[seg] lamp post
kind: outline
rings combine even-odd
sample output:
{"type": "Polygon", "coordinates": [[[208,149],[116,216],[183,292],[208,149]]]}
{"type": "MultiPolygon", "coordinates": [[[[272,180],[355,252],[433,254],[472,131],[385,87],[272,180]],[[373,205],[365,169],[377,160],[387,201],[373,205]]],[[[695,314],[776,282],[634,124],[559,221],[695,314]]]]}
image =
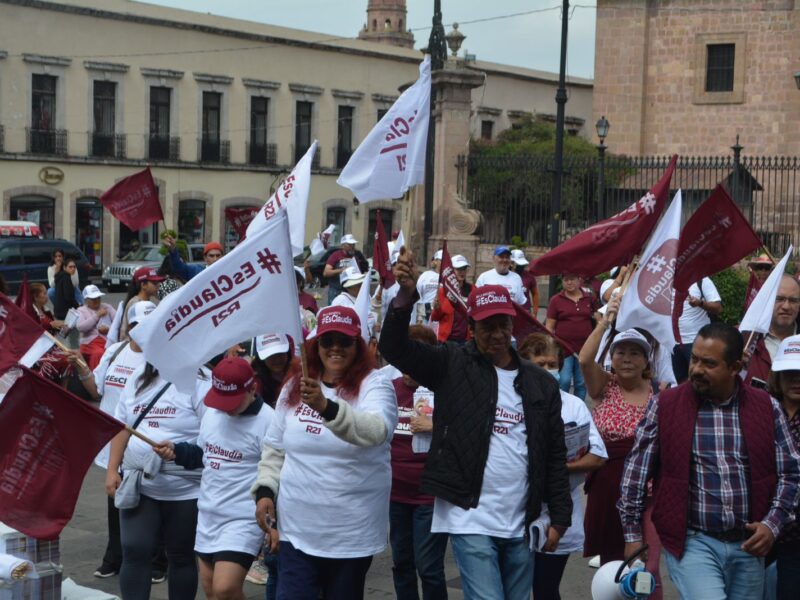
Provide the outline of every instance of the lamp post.
{"type": "Polygon", "coordinates": [[[600,142],[597,147],[599,155],[599,175],[598,186],[599,190],[598,199],[598,221],[604,219],[606,214],[605,197],[605,182],[604,178],[605,162],[605,152],[607,147],[604,142],[610,128],[610,122],[602,115],[596,124],[596,131],[600,142]]]}

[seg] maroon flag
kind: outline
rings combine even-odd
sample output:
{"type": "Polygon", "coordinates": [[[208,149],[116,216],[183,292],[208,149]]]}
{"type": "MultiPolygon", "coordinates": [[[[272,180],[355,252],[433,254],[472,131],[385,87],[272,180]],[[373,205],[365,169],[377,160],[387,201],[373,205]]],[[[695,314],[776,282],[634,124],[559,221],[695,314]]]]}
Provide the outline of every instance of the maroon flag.
{"type": "Polygon", "coordinates": [[[455,310],[459,311],[462,315],[467,316],[467,307],[461,294],[461,287],[456,277],[451,258],[447,246],[446,239],[443,244],[442,255],[439,278],[439,286],[444,288],[446,296],[453,306],[455,310]]]}
{"type": "Polygon", "coordinates": [[[158,196],[158,191],[149,168],[121,180],[101,195],[100,202],[118,220],[133,231],[137,231],[151,224],[164,219],[158,196]]]}
{"type": "Polygon", "coordinates": [[[26,368],[20,366],[21,372],[0,404],[0,470],[0,520],[28,536],[40,539],[55,539],[72,517],[86,471],[101,448],[125,426],[121,423],[57,385],[42,378],[26,368]]]}
{"type": "Polygon", "coordinates": [[[381,283],[384,289],[391,287],[396,282],[392,271],[387,239],[379,209],[376,212],[376,228],[374,236],[373,251],[373,266],[379,274],[381,283]]]}
{"type": "Polygon", "coordinates": [[[15,299],[15,303],[21,310],[35,321],[39,323],[39,318],[34,308],[28,280],[27,273],[23,273],[23,280],[21,284],[17,295],[15,299]]]}
{"type": "Polygon", "coordinates": [[[718,185],[712,193],[695,212],[685,225],[681,233],[676,258],[673,285],[675,292],[673,303],[673,329],[676,340],[680,342],[678,321],[683,311],[683,304],[688,295],[688,290],[691,285],[732,265],[763,245],[761,241],[736,205],[722,186],[718,185]]]}
{"type": "Polygon", "coordinates": [[[259,211],[259,207],[246,207],[242,208],[225,208],[225,215],[226,219],[238,236],[240,241],[245,238],[247,229],[250,223],[259,211]]]}
{"type": "Polygon", "coordinates": [[[35,321],[30,317],[5,295],[0,294],[0,374],[16,363],[43,334],[39,321],[35,321]]]}
{"type": "Polygon", "coordinates": [[[745,311],[748,309],[751,303],[757,295],[763,283],[756,277],[754,272],[751,269],[747,288],[745,296],[745,303],[744,307],[745,311]]]}
{"type": "Polygon", "coordinates": [[[512,319],[512,334],[519,344],[529,335],[533,333],[543,333],[553,338],[563,349],[565,357],[578,353],[580,349],[575,349],[569,344],[549,330],[528,311],[521,305],[514,302],[514,307],[516,314],[512,319]]]}
{"type": "Polygon", "coordinates": [[[529,268],[534,275],[550,275],[568,272],[588,277],[607,271],[616,266],[630,263],[641,250],[656,225],[668,198],[670,183],[678,158],[675,154],[660,180],[640,199],[619,213],[586,229],[534,261],[529,268]]]}

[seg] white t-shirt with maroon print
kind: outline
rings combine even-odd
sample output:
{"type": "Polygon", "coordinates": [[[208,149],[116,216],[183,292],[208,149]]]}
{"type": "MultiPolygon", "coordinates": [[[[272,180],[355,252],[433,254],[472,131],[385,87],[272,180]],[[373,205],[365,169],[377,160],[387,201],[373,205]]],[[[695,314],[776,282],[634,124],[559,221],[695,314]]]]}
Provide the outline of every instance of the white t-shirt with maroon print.
{"type": "Polygon", "coordinates": [[[508,539],[523,537],[527,498],[529,490],[527,436],[523,409],[522,398],[514,389],[514,382],[519,370],[506,370],[495,367],[498,379],[498,397],[494,423],[478,507],[465,510],[437,497],[435,501],[431,531],[458,534],[479,534],[508,539]]]}
{"type": "Polygon", "coordinates": [[[199,500],[195,550],[202,553],[213,553],[221,551],[234,551],[257,555],[264,540],[264,533],[255,521],[253,500],[250,494],[250,488],[255,478],[261,454],[261,445],[273,416],[273,409],[264,402],[258,414],[230,416],[225,412],[209,408],[203,417],[197,444],[203,451],[203,470],[199,500]]]}
{"type": "MultiPolygon", "coordinates": [[[[362,382],[358,398],[349,404],[354,411],[373,413],[383,418],[388,434],[384,443],[374,447],[358,447],[337,437],[323,423],[318,413],[302,403],[291,407],[285,403],[291,384],[284,386],[264,443],[285,452],[285,461],[281,470],[278,497],[278,527],[281,537],[306,554],[327,558],[352,558],[369,556],[382,552],[387,546],[391,481],[390,448],[391,438],[397,422],[397,410],[394,386],[384,375],[375,369],[362,382]]],[[[335,389],[322,385],[322,391],[329,401],[341,404],[347,401],[337,397],[335,389]]]]}

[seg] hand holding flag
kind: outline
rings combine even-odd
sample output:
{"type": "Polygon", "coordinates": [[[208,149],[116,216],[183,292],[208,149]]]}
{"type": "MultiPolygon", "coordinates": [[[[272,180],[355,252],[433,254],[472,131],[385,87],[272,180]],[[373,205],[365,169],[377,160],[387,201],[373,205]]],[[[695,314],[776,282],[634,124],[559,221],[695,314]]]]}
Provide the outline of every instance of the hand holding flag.
{"type": "Polygon", "coordinates": [[[392,272],[387,238],[379,210],[376,210],[376,229],[374,237],[373,250],[373,266],[378,272],[380,279],[380,283],[384,289],[391,287],[395,282],[394,276],[392,272]]]}

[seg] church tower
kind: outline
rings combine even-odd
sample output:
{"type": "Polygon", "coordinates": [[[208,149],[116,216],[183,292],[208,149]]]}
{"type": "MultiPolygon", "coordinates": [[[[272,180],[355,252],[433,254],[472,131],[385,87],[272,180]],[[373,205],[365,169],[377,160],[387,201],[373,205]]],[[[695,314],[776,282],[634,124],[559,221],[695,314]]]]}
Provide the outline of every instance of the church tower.
{"type": "Polygon", "coordinates": [[[368,0],[367,21],[357,38],[400,47],[413,48],[414,44],[413,34],[406,29],[407,24],[406,15],[406,0],[368,0]]]}

